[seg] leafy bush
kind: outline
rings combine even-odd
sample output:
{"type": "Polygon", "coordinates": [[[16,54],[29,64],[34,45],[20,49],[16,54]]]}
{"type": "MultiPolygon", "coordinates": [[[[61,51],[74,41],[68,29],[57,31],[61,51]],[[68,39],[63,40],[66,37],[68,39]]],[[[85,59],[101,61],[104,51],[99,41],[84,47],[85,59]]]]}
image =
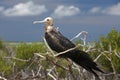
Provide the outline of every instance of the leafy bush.
{"type": "Polygon", "coordinates": [[[1,55],[0,56],[0,75],[4,74],[4,76],[9,76],[11,73],[12,67],[13,66],[7,63],[9,62],[5,62],[7,61],[2,58],[5,56],[1,55]]]}
{"type": "Polygon", "coordinates": [[[109,45],[111,45],[112,52],[114,50],[120,51],[120,44],[119,46],[120,42],[120,32],[116,31],[118,30],[113,29],[110,33],[107,33],[109,34],[105,37],[102,36],[100,39],[100,40],[103,45],[104,50],[109,50],[109,45]]]}
{"type": "Polygon", "coordinates": [[[118,55],[120,55],[120,32],[116,31],[118,30],[112,29],[113,30],[109,33],[108,34],[106,37],[102,36],[100,37],[100,41],[96,42],[95,41],[96,49],[100,50],[99,51],[95,51],[92,56],[95,58],[96,57],[100,54],[104,53],[104,55],[102,55],[100,59],[97,61],[102,64],[105,69],[109,72],[113,72],[120,73],[120,59],[118,55]]]}
{"type": "Polygon", "coordinates": [[[11,74],[12,66],[6,58],[8,56],[8,52],[5,48],[5,46],[1,38],[0,41],[0,75],[4,74],[2,75],[7,76],[9,76],[11,74]]]}
{"type": "Polygon", "coordinates": [[[16,64],[19,69],[25,69],[23,68],[28,67],[28,64],[29,66],[31,62],[34,58],[34,53],[40,53],[38,52],[45,53],[46,52],[46,48],[44,44],[45,43],[29,43],[31,44],[27,43],[29,44],[25,43],[23,43],[19,44],[16,48],[16,56],[15,57],[20,59],[27,60],[29,61],[27,62],[28,61],[23,61],[15,60],[16,64]]]}
{"type": "Polygon", "coordinates": [[[17,43],[16,45],[10,44],[7,43],[7,45],[3,45],[3,43],[1,40],[2,45],[2,49],[0,51],[0,75],[3,75],[7,77],[15,76],[12,74],[15,74],[22,70],[24,70],[29,66],[32,68],[37,68],[34,66],[36,66],[35,62],[33,62],[35,58],[34,55],[34,53],[40,53],[38,52],[44,53],[46,52],[46,48],[43,42],[39,43],[17,43]],[[13,52],[10,51],[12,48],[13,52]],[[32,61],[33,63],[31,66],[32,61]]]}

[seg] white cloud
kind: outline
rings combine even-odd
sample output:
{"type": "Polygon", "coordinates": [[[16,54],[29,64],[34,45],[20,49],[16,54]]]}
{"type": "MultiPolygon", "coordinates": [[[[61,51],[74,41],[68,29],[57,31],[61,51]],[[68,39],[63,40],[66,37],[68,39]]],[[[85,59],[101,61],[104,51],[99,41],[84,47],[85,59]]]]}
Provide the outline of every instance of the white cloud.
{"type": "Polygon", "coordinates": [[[113,15],[120,15],[120,3],[116,4],[118,5],[114,5],[110,7],[105,8],[102,12],[103,13],[113,15]]]}
{"type": "Polygon", "coordinates": [[[91,13],[97,13],[101,11],[101,7],[94,7],[88,11],[91,13]]]}
{"type": "Polygon", "coordinates": [[[72,16],[78,14],[80,11],[80,9],[74,6],[67,6],[61,5],[57,7],[52,14],[52,16],[56,18],[60,18],[68,16],[72,16]]]}
{"type": "Polygon", "coordinates": [[[44,6],[46,5],[41,5],[35,4],[31,1],[30,1],[26,3],[20,3],[15,5],[11,8],[8,8],[3,11],[3,14],[6,16],[26,16],[39,15],[47,11],[46,7],[44,6]]]}
{"type": "Polygon", "coordinates": [[[1,13],[4,9],[4,7],[0,6],[0,11],[1,13]]]}
{"type": "Polygon", "coordinates": [[[111,15],[120,15],[120,3],[118,3],[118,4],[104,8],[100,7],[94,7],[87,12],[91,13],[101,13],[111,15]]]}

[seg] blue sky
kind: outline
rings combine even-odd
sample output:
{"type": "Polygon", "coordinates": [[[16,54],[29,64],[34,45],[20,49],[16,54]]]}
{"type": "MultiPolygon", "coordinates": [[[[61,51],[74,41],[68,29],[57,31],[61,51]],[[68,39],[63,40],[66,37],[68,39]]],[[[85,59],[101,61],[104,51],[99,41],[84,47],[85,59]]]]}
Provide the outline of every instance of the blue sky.
{"type": "Polygon", "coordinates": [[[75,35],[81,31],[87,31],[89,36],[88,35],[88,40],[98,40],[99,36],[102,35],[106,35],[112,28],[116,28],[119,32],[120,30],[120,0],[1,0],[0,5],[0,37],[5,41],[41,41],[43,36],[44,36],[44,24],[33,24],[32,22],[36,20],[42,20],[47,17],[50,16],[52,16],[55,20],[55,26],[58,27],[62,34],[63,34],[69,38],[70,39],[75,36],[75,35]]]}

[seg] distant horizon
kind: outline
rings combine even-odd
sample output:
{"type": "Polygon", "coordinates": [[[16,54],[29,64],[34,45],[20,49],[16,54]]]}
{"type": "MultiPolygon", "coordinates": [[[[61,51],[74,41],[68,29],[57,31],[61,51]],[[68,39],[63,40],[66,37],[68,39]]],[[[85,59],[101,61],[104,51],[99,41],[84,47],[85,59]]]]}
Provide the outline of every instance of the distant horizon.
{"type": "MultiPolygon", "coordinates": [[[[92,32],[90,35],[89,32],[86,40],[89,42],[91,42],[98,41],[102,35],[103,36],[106,37],[111,30],[114,29],[120,32],[120,28],[118,26],[119,30],[117,30],[117,29],[113,27],[112,29],[107,32],[103,33],[102,32],[100,36],[100,34],[98,35],[93,34],[92,36],[92,32]]],[[[43,42],[44,40],[43,39],[44,35],[43,37],[39,37],[39,40],[35,40],[29,41],[31,40],[23,40],[25,41],[20,40],[22,41],[18,40],[15,41],[13,40],[14,41],[10,40],[12,41],[8,40],[5,40],[0,37],[4,42],[24,42],[22,43],[27,42],[43,42]]],[[[69,39],[71,39],[78,33],[74,34],[74,36],[73,37],[69,35],[65,36],[66,37],[69,39]]],[[[79,40],[80,40],[80,38],[78,38],[72,41],[79,40]]],[[[94,32],[93,31],[93,33],[94,33],[94,32]]],[[[64,35],[64,34],[63,33],[63,35],[64,35]]]]}

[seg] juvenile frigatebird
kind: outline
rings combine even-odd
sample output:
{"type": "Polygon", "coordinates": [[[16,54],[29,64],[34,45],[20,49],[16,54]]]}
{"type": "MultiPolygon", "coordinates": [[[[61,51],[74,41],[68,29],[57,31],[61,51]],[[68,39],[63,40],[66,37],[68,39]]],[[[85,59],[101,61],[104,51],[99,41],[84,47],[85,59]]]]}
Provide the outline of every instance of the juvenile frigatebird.
{"type": "MultiPolygon", "coordinates": [[[[74,43],[73,43],[67,38],[62,35],[54,26],[54,21],[52,17],[48,17],[46,18],[42,21],[35,21],[33,22],[34,24],[39,23],[44,23],[46,24],[45,29],[45,38],[47,42],[51,49],[59,53],[75,47],[76,47],[74,43]]],[[[98,71],[102,73],[105,73],[97,67],[97,65],[87,53],[83,51],[76,48],[75,49],[65,53],[66,54],[61,55],[60,57],[64,58],[68,58],[72,60],[72,61],[86,69],[88,71],[92,73],[98,78],[99,78],[97,74],[96,74],[94,70],[98,71]]]]}

